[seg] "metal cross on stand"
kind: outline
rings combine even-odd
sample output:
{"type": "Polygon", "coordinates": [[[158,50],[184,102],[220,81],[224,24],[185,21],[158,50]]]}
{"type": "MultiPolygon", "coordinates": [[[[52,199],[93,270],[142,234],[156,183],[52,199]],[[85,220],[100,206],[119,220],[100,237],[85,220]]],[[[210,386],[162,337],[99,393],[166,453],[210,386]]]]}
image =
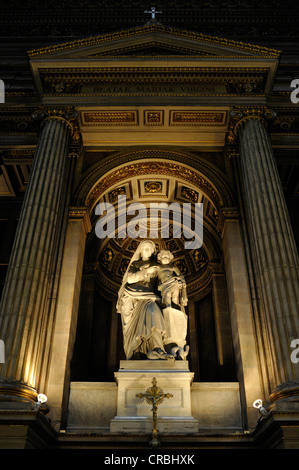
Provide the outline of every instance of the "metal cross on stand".
{"type": "Polygon", "coordinates": [[[160,14],[163,12],[161,11],[156,11],[156,9],[157,8],[153,7],[152,6],[150,11],[144,11],[144,13],[152,14],[151,15],[151,21],[150,19],[149,23],[153,23],[157,22],[156,18],[156,14],[160,14]]]}
{"type": "Polygon", "coordinates": [[[168,399],[173,397],[173,395],[169,393],[164,394],[163,390],[157,386],[157,382],[155,376],[152,381],[152,387],[147,389],[145,393],[140,393],[136,394],[136,397],[145,400],[148,404],[152,405],[153,417],[153,423],[152,438],[150,442],[150,446],[156,447],[159,445],[157,425],[157,407],[163,402],[164,398],[168,399]]]}

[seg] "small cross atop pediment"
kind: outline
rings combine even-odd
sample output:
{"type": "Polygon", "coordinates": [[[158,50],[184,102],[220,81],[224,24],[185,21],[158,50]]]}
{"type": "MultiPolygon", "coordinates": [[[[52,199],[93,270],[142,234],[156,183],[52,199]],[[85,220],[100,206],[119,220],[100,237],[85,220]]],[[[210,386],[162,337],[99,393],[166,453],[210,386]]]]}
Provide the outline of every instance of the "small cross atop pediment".
{"type": "Polygon", "coordinates": [[[155,23],[157,22],[156,18],[156,14],[162,14],[162,11],[156,11],[156,8],[152,6],[150,11],[144,11],[144,13],[149,14],[151,14],[151,20],[146,24],[150,24],[155,23]]]}

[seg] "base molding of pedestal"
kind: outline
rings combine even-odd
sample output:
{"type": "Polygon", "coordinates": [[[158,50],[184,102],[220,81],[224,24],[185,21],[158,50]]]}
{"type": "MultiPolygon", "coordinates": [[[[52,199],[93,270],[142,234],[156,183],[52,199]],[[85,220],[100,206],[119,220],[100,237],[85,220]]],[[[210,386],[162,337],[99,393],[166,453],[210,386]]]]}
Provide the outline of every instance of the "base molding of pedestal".
{"type": "MultiPolygon", "coordinates": [[[[110,421],[110,432],[115,433],[137,433],[150,434],[153,429],[153,420],[148,417],[125,417],[117,416],[110,421]]],[[[198,421],[191,417],[160,417],[157,421],[157,430],[161,433],[183,433],[185,434],[198,432],[198,421]]]]}

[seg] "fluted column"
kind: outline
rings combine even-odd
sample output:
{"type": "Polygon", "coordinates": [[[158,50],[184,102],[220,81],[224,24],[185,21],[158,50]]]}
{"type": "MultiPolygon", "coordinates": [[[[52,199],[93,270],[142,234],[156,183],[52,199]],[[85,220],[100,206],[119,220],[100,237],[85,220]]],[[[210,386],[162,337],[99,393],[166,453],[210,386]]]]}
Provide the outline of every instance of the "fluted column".
{"type": "Polygon", "coordinates": [[[16,234],[0,308],[0,337],[5,341],[6,355],[6,362],[0,367],[0,393],[3,399],[9,400],[12,396],[16,399],[34,400],[38,389],[39,380],[42,368],[46,368],[48,360],[46,356],[49,351],[45,343],[51,327],[47,313],[46,305],[50,280],[54,273],[53,257],[64,213],[67,160],[68,151],[71,135],[71,124],[64,118],[57,116],[46,118],[42,124],[42,128],[36,151],[24,200],[16,234]]]}
{"type": "Polygon", "coordinates": [[[254,242],[266,318],[266,325],[263,333],[265,341],[269,342],[271,357],[269,361],[273,366],[274,382],[275,386],[270,398],[273,402],[278,399],[299,396],[299,364],[293,364],[290,358],[291,352],[290,346],[292,339],[299,338],[299,290],[298,267],[298,255],[281,184],[269,136],[264,121],[260,115],[253,115],[244,117],[238,126],[238,133],[240,148],[240,159],[250,226],[254,242]]]}

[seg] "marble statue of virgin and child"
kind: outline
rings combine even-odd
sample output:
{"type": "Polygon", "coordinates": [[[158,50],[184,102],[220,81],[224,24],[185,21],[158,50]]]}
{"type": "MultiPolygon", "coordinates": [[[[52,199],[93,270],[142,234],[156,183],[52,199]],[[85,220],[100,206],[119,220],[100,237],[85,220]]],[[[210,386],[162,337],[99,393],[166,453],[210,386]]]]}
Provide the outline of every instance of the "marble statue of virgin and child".
{"type": "Polygon", "coordinates": [[[187,323],[187,316],[184,308],[187,304],[186,285],[185,279],[173,262],[173,254],[167,250],[162,250],[157,256],[155,244],[150,240],[144,240],[139,245],[131,260],[124,276],[118,297],[117,310],[122,316],[123,344],[127,360],[149,359],[166,360],[186,360],[190,347],[186,345],[187,323]]]}

